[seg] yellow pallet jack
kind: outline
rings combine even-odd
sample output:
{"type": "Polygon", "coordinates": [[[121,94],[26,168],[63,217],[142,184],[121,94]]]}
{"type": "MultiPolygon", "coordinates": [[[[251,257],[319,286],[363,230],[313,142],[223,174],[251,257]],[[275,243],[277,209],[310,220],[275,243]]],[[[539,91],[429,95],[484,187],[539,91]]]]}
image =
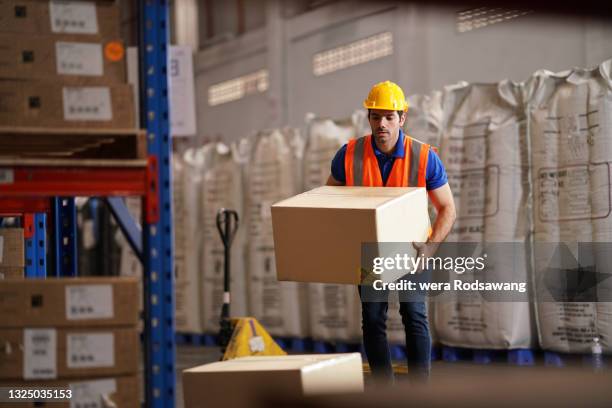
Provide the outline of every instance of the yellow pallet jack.
{"type": "Polygon", "coordinates": [[[221,360],[226,360],[248,356],[278,356],[287,354],[273,339],[270,335],[254,317],[244,317],[230,318],[230,305],[231,301],[230,290],[230,273],[231,245],[238,229],[239,219],[238,213],[234,210],[222,208],[217,212],[216,223],[224,248],[224,290],[220,321],[219,342],[222,354],[221,360]]]}

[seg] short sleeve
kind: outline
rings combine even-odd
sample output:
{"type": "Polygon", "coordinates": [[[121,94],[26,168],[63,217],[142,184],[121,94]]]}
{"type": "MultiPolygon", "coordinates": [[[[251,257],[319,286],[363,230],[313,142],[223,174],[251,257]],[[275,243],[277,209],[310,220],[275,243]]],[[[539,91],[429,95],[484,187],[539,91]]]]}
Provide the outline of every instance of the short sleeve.
{"type": "Polygon", "coordinates": [[[428,159],[426,173],[426,190],[434,190],[445,185],[448,181],[447,174],[443,164],[437,153],[430,149],[428,159]]]}
{"type": "Polygon", "coordinates": [[[344,166],[347,146],[346,144],[340,148],[336,153],[332,160],[331,167],[331,174],[335,180],[342,183],[346,183],[345,167],[344,166]]]}

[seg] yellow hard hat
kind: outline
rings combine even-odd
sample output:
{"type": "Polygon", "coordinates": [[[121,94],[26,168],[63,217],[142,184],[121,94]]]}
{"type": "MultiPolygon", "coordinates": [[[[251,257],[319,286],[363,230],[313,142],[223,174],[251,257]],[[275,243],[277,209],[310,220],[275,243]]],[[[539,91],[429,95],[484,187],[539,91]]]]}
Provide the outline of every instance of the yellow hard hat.
{"type": "Polygon", "coordinates": [[[406,112],[408,109],[408,104],[401,88],[396,84],[390,81],[385,81],[377,84],[372,87],[367,97],[364,101],[363,106],[368,109],[375,109],[403,111],[406,112]]]}

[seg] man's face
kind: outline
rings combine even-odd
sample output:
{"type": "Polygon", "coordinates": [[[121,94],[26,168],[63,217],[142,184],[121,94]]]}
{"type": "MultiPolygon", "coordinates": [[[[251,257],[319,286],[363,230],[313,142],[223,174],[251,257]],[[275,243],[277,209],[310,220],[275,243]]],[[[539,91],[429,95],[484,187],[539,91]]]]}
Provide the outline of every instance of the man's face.
{"type": "Polygon", "coordinates": [[[399,136],[399,131],[405,120],[405,113],[400,117],[397,111],[391,110],[371,110],[369,116],[369,121],[374,139],[378,149],[384,153],[388,154],[393,152],[399,136]]]}

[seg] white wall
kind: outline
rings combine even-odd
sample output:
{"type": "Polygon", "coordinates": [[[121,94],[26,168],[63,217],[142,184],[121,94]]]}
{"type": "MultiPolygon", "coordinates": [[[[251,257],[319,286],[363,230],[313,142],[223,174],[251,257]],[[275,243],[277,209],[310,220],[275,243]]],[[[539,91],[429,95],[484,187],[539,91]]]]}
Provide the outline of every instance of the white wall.
{"type": "Polygon", "coordinates": [[[254,131],[266,128],[268,121],[268,109],[265,94],[259,94],[249,95],[242,99],[215,106],[208,106],[208,88],[212,85],[230,79],[254,72],[266,67],[266,51],[263,29],[248,34],[230,43],[215,46],[196,54],[194,70],[196,86],[198,137],[203,138],[214,138],[219,137],[223,140],[230,141],[237,140],[248,135],[254,131]]]}
{"type": "Polygon", "coordinates": [[[398,82],[407,94],[426,93],[461,80],[473,82],[494,82],[507,78],[517,81],[525,80],[535,71],[542,68],[557,71],[579,66],[593,66],[612,56],[612,23],[591,18],[554,18],[535,13],[502,23],[463,33],[456,32],[455,14],[458,8],[436,9],[420,5],[374,2],[339,2],[277,23],[273,31],[283,37],[281,41],[263,29],[198,53],[196,60],[196,74],[199,130],[201,134],[219,134],[227,140],[233,140],[269,126],[279,116],[289,125],[302,126],[306,112],[334,118],[348,117],[354,109],[359,108],[371,85],[382,80],[389,79],[398,82]],[[385,31],[392,31],[394,35],[394,55],[319,77],[312,74],[312,58],[315,53],[385,31]],[[265,67],[269,64],[276,64],[269,69],[283,76],[275,83],[281,87],[272,100],[261,94],[209,108],[207,101],[207,86],[265,67]],[[267,44],[275,44],[274,58],[268,58],[267,44]],[[276,100],[284,101],[281,106],[272,106],[276,100]]]}

